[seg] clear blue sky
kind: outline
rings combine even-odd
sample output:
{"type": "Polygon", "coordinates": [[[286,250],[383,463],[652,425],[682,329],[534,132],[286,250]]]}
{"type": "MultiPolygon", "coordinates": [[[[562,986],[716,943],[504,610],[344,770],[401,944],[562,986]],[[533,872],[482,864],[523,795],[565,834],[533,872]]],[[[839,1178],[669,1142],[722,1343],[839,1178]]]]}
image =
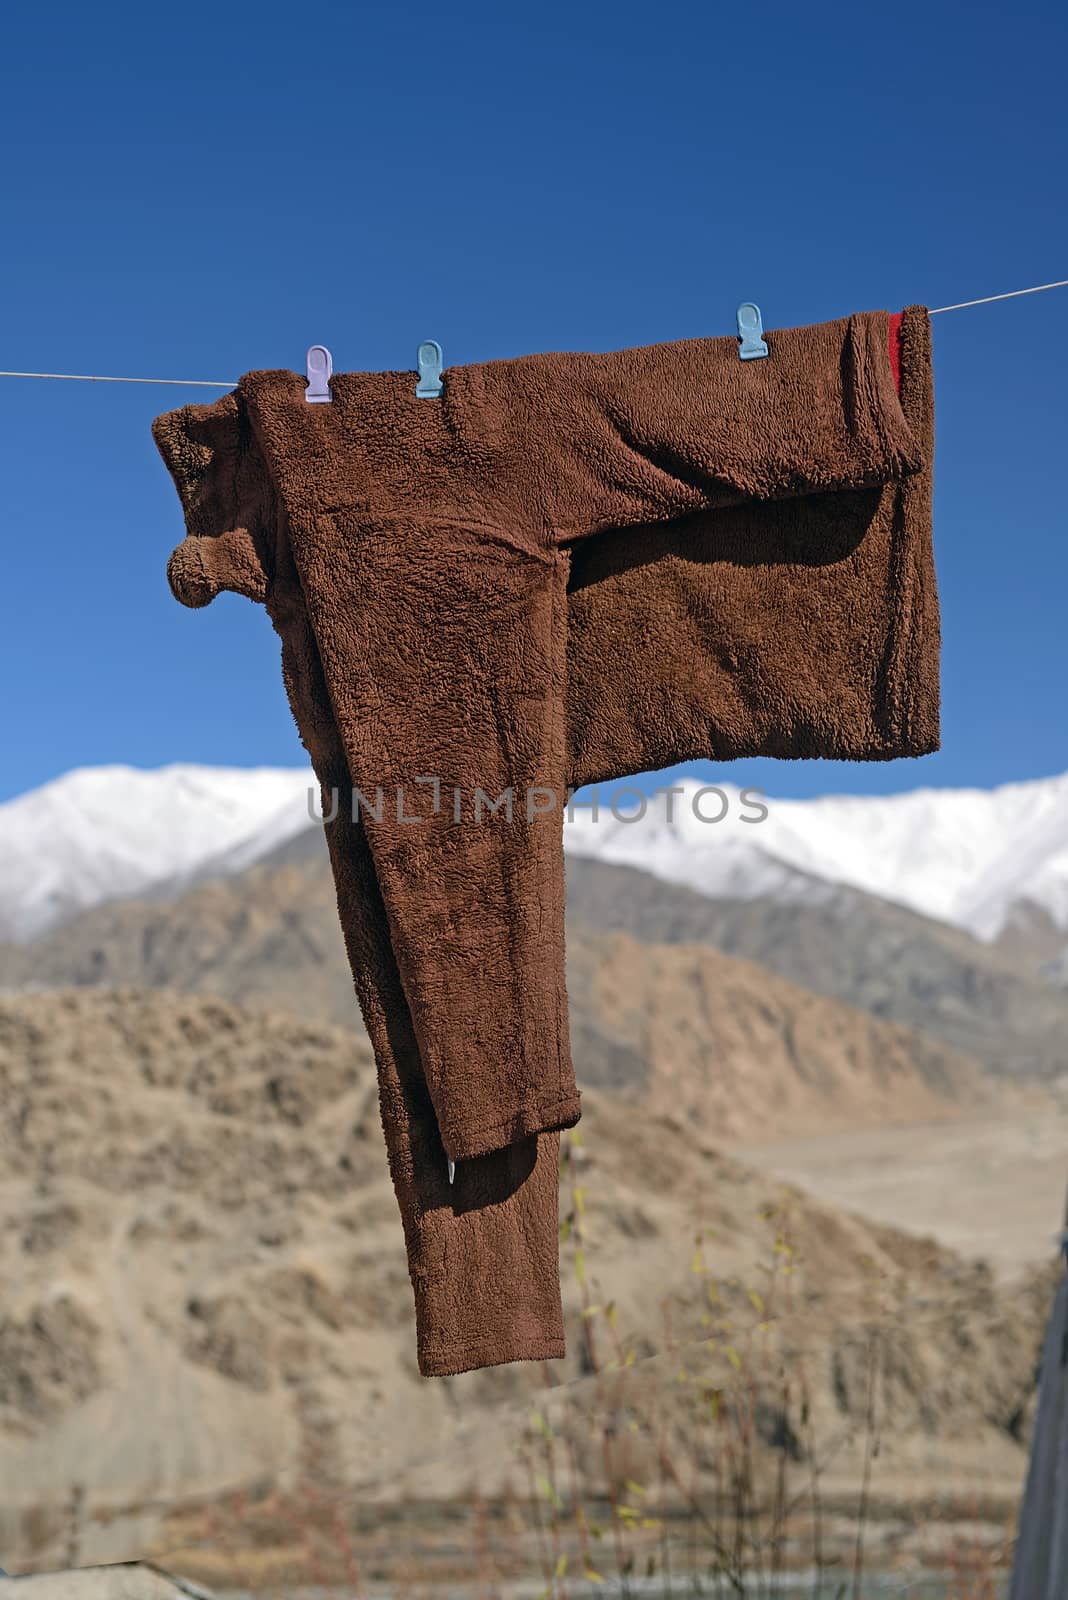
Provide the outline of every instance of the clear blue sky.
{"type": "MultiPolygon", "coordinates": [[[[1068,122],[1064,113],[1065,7],[907,3],[881,11],[853,4],[543,3],[520,10],[497,3],[77,5],[59,4],[17,8],[5,22],[0,110],[5,156],[0,368],[237,380],[249,368],[301,367],[308,343],[328,343],[340,370],[414,367],[418,340],[436,337],[453,365],[555,348],[601,350],[732,331],[736,303],[757,299],[769,328],[809,323],[867,308],[943,304],[1068,276],[1068,122]]],[[[171,599],[163,568],[182,531],[178,500],[148,431],[156,413],[221,391],[0,379],[4,736],[0,799],[80,765],[111,762],[303,763],[282,686],[276,637],[262,608],[229,594],[197,613],[171,599]]],[[[936,549],[943,609],[943,750],[932,757],[886,765],[752,762],[707,771],[782,795],[1004,782],[1068,769],[1063,693],[1068,579],[1068,289],[936,318],[936,549]]]]}

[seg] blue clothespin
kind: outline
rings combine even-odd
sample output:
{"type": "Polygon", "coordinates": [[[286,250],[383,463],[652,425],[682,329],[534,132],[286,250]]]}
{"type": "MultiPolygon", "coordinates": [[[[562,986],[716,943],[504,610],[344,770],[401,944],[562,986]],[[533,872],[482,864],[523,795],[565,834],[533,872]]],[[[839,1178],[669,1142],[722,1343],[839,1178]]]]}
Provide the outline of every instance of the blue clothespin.
{"type": "Polygon", "coordinates": [[[427,398],[439,397],[442,392],[441,374],[443,359],[442,347],[436,341],[428,340],[421,343],[418,348],[417,357],[420,380],[416,388],[416,397],[427,398]]]}
{"type": "Polygon", "coordinates": [[[331,402],[332,398],[329,383],[332,373],[332,359],[330,351],[322,345],[312,345],[306,352],[306,370],[308,382],[304,397],[307,402],[331,402]]]}
{"type": "Polygon", "coordinates": [[[762,318],[760,309],[755,303],[744,302],[738,306],[736,315],[738,335],[741,341],[739,349],[739,359],[746,360],[767,356],[769,352],[767,344],[762,336],[763,332],[762,318]]]}

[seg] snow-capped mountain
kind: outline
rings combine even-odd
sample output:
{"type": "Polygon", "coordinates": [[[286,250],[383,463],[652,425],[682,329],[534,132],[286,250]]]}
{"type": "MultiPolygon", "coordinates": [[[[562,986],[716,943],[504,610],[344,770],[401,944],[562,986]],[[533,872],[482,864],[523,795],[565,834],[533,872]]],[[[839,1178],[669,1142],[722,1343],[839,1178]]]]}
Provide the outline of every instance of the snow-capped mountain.
{"type": "MultiPolygon", "coordinates": [[[[842,883],[899,903],[990,940],[1028,906],[1068,931],[1068,775],[983,789],[920,789],[891,797],[829,796],[800,802],[687,779],[647,799],[643,809],[623,783],[599,787],[597,813],[577,806],[564,831],[569,853],[633,866],[714,897],[820,900],[842,883]]],[[[116,766],[80,769],[0,806],[0,937],[28,940],[89,906],[118,897],[173,890],[202,875],[240,872],[309,827],[309,795],[318,809],[318,791],[310,767],[238,769],[177,764],[153,770],[116,766]]]]}
{"type": "MultiPolygon", "coordinates": [[[[597,818],[576,808],[567,846],[574,853],[634,866],[714,897],[820,897],[820,884],[847,884],[962,928],[983,940],[993,940],[1020,909],[1031,906],[1068,930],[1068,773],[1053,778],[1008,784],[989,790],[923,788],[893,796],[830,796],[809,800],[778,800],[721,783],[712,791],[692,779],[680,780],[670,804],[666,793],[650,800],[641,820],[619,820],[603,808],[597,818]]],[[[622,817],[626,800],[620,788],[616,810],[622,817]]]]}
{"type": "Polygon", "coordinates": [[[149,770],[120,765],[79,768],[0,806],[0,938],[25,940],[50,929],[81,910],[110,899],[149,893],[164,884],[177,885],[207,869],[236,872],[309,825],[308,789],[319,795],[309,768],[232,768],[174,764],[149,770]]]}

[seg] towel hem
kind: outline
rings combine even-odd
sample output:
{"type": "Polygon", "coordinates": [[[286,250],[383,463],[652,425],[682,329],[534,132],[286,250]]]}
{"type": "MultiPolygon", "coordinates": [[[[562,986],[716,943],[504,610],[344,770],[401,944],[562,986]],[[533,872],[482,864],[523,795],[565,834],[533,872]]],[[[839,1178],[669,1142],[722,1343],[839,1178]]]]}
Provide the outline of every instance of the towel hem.
{"type": "Polygon", "coordinates": [[[927,464],[925,451],[906,409],[890,351],[891,319],[887,311],[872,312],[867,320],[853,319],[857,328],[864,330],[866,348],[857,366],[867,365],[870,384],[870,424],[875,432],[877,452],[889,461],[891,480],[907,478],[923,471],[927,464]]]}
{"type": "Polygon", "coordinates": [[[549,1101],[536,1100],[517,1107],[504,1116],[460,1127],[439,1124],[439,1132],[447,1157],[454,1162],[488,1154],[516,1143],[532,1135],[567,1129],[577,1124],[581,1117],[581,1090],[549,1101]]]}
{"type": "Polygon", "coordinates": [[[932,696],[927,675],[919,668],[933,641],[937,649],[940,633],[937,611],[937,589],[931,538],[931,503],[934,438],[929,312],[923,305],[911,305],[902,312],[900,326],[900,405],[924,452],[924,470],[902,486],[902,502],[910,507],[897,518],[891,531],[895,602],[883,673],[884,729],[891,749],[909,755],[927,755],[941,747],[937,690],[932,696]]]}
{"type": "Polygon", "coordinates": [[[526,1339],[520,1336],[514,1345],[505,1345],[488,1335],[469,1341],[437,1347],[432,1351],[418,1350],[419,1374],[428,1378],[454,1375],[470,1370],[525,1360],[559,1359],[567,1356],[564,1336],[546,1339],[543,1335],[526,1339]]]}

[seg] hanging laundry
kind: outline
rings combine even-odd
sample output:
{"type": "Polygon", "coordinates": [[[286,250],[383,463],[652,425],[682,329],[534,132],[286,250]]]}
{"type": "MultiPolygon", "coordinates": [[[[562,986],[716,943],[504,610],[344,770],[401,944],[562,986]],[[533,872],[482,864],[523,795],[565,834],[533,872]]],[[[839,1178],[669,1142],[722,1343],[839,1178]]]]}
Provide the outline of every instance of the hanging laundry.
{"type": "Polygon", "coordinates": [[[563,964],[562,799],[566,788],[694,758],[769,754],[875,760],[927,753],[938,745],[938,613],[929,523],[933,426],[929,320],[922,306],[892,320],[883,311],[769,335],[770,357],[740,365],[734,339],[694,340],[596,356],[557,354],[448,369],[441,406],[415,400],[410,373],[338,374],[330,407],[309,407],[295,373],[251,373],[223,400],[158,417],[153,432],[182,499],[188,535],[168,564],[173,591],[187,604],[204,604],[223,587],[265,602],[283,642],[283,672],[299,730],[325,792],[400,787],[414,811],[423,779],[461,795],[460,821],[449,803],[410,824],[389,805],[354,820],[344,803],[326,831],[354,978],[378,1062],[382,1117],[415,1291],[420,1370],[429,1375],[563,1353],[557,1250],[557,1131],[578,1121],[579,1099],[568,1052],[563,964]],[[476,791],[526,790],[552,795],[554,809],[475,822],[462,809],[476,791]],[[443,1153],[462,1162],[449,1186],[443,1153]]]}

